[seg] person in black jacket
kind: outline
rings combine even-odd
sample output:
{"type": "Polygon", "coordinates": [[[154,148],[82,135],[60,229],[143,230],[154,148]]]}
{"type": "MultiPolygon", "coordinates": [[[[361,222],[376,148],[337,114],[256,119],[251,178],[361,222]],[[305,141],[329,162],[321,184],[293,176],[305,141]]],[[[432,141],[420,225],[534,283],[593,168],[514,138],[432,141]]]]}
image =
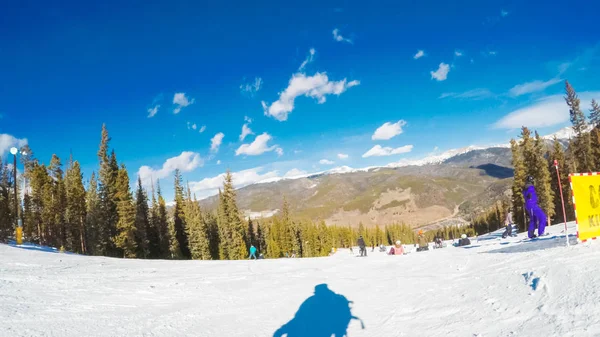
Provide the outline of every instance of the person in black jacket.
{"type": "Polygon", "coordinates": [[[461,238],[458,242],[458,246],[460,247],[462,246],[466,246],[471,244],[470,240],[467,236],[466,234],[462,234],[461,238]]]}
{"type": "Polygon", "coordinates": [[[360,256],[367,256],[366,245],[363,236],[361,235],[358,240],[358,244],[360,251],[360,256]]]}

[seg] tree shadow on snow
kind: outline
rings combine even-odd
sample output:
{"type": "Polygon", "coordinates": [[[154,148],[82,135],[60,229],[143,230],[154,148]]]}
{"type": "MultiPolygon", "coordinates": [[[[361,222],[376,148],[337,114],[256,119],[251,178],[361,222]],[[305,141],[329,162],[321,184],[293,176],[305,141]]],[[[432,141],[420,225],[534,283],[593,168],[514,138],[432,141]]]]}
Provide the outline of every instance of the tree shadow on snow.
{"type": "MultiPolygon", "coordinates": [[[[482,253],[518,253],[529,252],[548,249],[559,247],[563,247],[567,244],[564,236],[551,236],[549,237],[544,237],[536,239],[537,240],[523,242],[520,244],[511,245],[503,248],[489,251],[482,253]]],[[[569,245],[577,245],[577,239],[575,235],[569,235],[569,245]]]]}
{"type": "Polygon", "coordinates": [[[310,297],[303,302],[292,320],[291,320],[278,329],[273,335],[273,337],[280,337],[284,336],[291,337],[342,337],[347,336],[347,330],[349,325],[352,320],[356,320],[360,321],[362,329],[365,328],[363,322],[359,318],[352,315],[350,306],[353,302],[347,300],[345,296],[335,293],[328,288],[327,284],[320,284],[315,287],[314,295],[310,297]]]}

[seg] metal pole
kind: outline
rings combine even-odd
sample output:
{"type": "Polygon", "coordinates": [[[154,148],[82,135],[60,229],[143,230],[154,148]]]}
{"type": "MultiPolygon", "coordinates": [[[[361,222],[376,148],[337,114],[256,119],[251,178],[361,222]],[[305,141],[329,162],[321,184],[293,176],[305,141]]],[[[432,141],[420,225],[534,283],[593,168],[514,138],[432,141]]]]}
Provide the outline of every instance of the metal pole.
{"type": "Polygon", "coordinates": [[[567,246],[569,246],[569,241],[567,229],[567,223],[565,206],[563,194],[562,190],[562,186],[560,178],[560,172],[559,174],[558,164],[557,160],[554,160],[554,165],[556,170],[559,187],[561,198],[563,214],[564,219],[565,231],[565,235],[567,246]]]}
{"type": "Polygon", "coordinates": [[[18,197],[17,192],[18,194],[17,187],[17,156],[18,155],[14,154],[13,175],[14,173],[13,179],[14,177],[14,192],[15,222],[15,231],[18,226],[19,212],[18,197]]]}

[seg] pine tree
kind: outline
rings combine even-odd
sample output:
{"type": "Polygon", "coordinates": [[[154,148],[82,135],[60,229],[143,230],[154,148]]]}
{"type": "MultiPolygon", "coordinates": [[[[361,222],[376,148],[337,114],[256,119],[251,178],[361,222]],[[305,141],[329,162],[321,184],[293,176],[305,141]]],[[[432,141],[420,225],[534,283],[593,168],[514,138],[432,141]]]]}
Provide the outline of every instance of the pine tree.
{"type": "Polygon", "coordinates": [[[10,191],[11,189],[9,178],[8,166],[0,161],[0,242],[5,242],[12,234],[14,226],[14,221],[13,216],[10,205],[11,193],[10,191]]]}
{"type": "Polygon", "coordinates": [[[256,235],[256,246],[258,253],[262,253],[266,251],[266,237],[265,233],[264,226],[259,223],[257,224],[256,235]]]}
{"type": "Polygon", "coordinates": [[[512,188],[512,200],[513,220],[523,231],[525,228],[524,200],[523,189],[525,185],[527,174],[522,153],[517,141],[513,139],[511,141],[512,165],[514,168],[514,178],[512,188]]]}
{"type": "Polygon", "coordinates": [[[200,207],[195,197],[192,200],[191,192],[188,184],[184,211],[189,246],[192,259],[196,259],[207,260],[211,259],[209,236],[208,230],[200,207]]]}
{"type": "Polygon", "coordinates": [[[166,258],[172,257],[172,253],[170,249],[171,241],[171,237],[169,231],[169,226],[167,212],[166,207],[166,203],[162,195],[160,185],[157,181],[157,186],[158,208],[156,213],[157,219],[156,225],[159,236],[161,257],[166,258]]]}
{"type": "Polygon", "coordinates": [[[600,172],[600,125],[598,126],[597,126],[591,131],[590,135],[591,139],[592,155],[593,160],[592,158],[593,165],[592,170],[595,172],[600,172]]]}
{"type": "Polygon", "coordinates": [[[591,103],[592,107],[590,110],[589,120],[591,125],[594,127],[599,127],[600,125],[600,104],[594,99],[593,98],[591,103]]]}
{"type": "MultiPolygon", "coordinates": [[[[222,201],[224,205],[223,209],[224,213],[224,219],[230,232],[230,237],[229,241],[230,245],[228,248],[229,255],[229,259],[244,259],[247,257],[246,236],[246,229],[240,216],[236,201],[236,194],[233,185],[233,181],[231,172],[227,171],[223,185],[222,201]]],[[[220,244],[223,245],[223,240],[220,244]]]]}
{"type": "Polygon", "coordinates": [[[204,221],[206,225],[207,234],[209,243],[209,250],[211,259],[216,260],[220,259],[219,252],[219,248],[220,244],[219,239],[219,230],[217,222],[217,219],[213,213],[209,212],[205,212],[203,215],[204,221]]]}
{"type": "Polygon", "coordinates": [[[218,198],[217,221],[219,237],[219,259],[224,260],[230,259],[230,249],[232,245],[231,232],[230,226],[227,215],[228,211],[227,209],[228,205],[225,201],[223,194],[219,188],[218,198]]]}
{"type": "Polygon", "coordinates": [[[52,181],[50,204],[50,213],[46,213],[49,217],[48,222],[51,223],[53,234],[54,232],[53,241],[54,245],[58,247],[67,248],[67,241],[72,241],[70,234],[66,227],[65,220],[66,206],[67,200],[61,161],[54,153],[48,168],[52,181]]]}
{"type": "Polygon", "coordinates": [[[175,172],[175,180],[174,184],[175,192],[175,204],[173,216],[174,235],[177,242],[183,258],[187,259],[191,258],[191,255],[188,242],[188,237],[185,220],[184,211],[184,207],[185,201],[184,201],[182,181],[180,170],[176,169],[175,172]]]}
{"type": "Polygon", "coordinates": [[[564,219],[562,203],[556,168],[554,166],[554,159],[557,162],[560,175],[560,180],[565,204],[565,208],[567,221],[571,221],[574,217],[572,205],[572,201],[569,181],[565,155],[563,147],[559,140],[555,136],[554,140],[552,152],[548,158],[551,176],[551,187],[555,194],[554,203],[554,207],[557,221],[561,221],[564,219]]]}
{"type": "Polygon", "coordinates": [[[116,191],[115,195],[117,202],[118,217],[117,228],[117,233],[113,240],[117,248],[122,251],[122,256],[126,258],[135,258],[137,255],[136,233],[137,231],[135,227],[136,217],[136,211],[133,202],[133,198],[130,190],[128,174],[124,165],[122,165],[118,172],[116,184],[116,191]]]}
{"type": "Polygon", "coordinates": [[[257,245],[255,232],[254,225],[251,218],[249,216],[248,220],[247,235],[248,243],[247,241],[247,246],[249,247],[253,245],[256,247],[256,245],[257,245]]]}
{"type": "Polygon", "coordinates": [[[116,195],[116,182],[119,170],[116,164],[116,158],[114,150],[109,157],[108,152],[110,139],[106,125],[103,124],[102,129],[101,142],[98,154],[100,168],[98,178],[99,185],[98,190],[100,209],[97,232],[97,238],[98,244],[97,253],[100,255],[108,255],[113,256],[117,255],[114,246],[113,239],[116,234],[116,226],[118,219],[118,214],[115,193],[116,195]]]}
{"type": "Polygon", "coordinates": [[[161,258],[161,241],[159,233],[159,225],[158,203],[156,197],[156,193],[154,188],[154,184],[152,181],[151,192],[151,199],[150,220],[149,218],[150,227],[147,233],[149,249],[149,258],[161,258]]]}
{"type": "Polygon", "coordinates": [[[98,194],[98,183],[96,177],[95,172],[92,172],[88,187],[86,194],[86,217],[85,230],[87,246],[87,253],[94,255],[98,255],[102,254],[104,247],[100,238],[100,224],[99,220],[101,217],[101,207],[100,198],[98,194]]]}
{"type": "Polygon", "coordinates": [[[70,228],[68,237],[70,238],[68,245],[68,249],[79,253],[86,253],[85,227],[86,223],[86,192],[83,183],[83,177],[81,171],[80,164],[71,158],[69,164],[66,174],[65,182],[66,190],[66,222],[70,228]]]}
{"type": "Polygon", "coordinates": [[[576,161],[576,169],[580,172],[590,172],[593,166],[592,159],[592,155],[591,140],[585,116],[580,107],[580,100],[575,91],[568,81],[565,81],[565,87],[566,95],[565,100],[569,108],[570,118],[575,134],[573,151],[576,161]]]}
{"type": "Polygon", "coordinates": [[[549,223],[555,214],[554,201],[554,193],[551,187],[551,178],[549,169],[550,167],[545,157],[547,152],[545,148],[544,141],[540,138],[539,134],[535,131],[534,153],[533,172],[530,172],[535,180],[535,186],[539,201],[538,204],[547,215],[549,223]]]}
{"type": "Polygon", "coordinates": [[[135,238],[137,249],[137,256],[141,258],[148,258],[150,255],[148,233],[151,233],[151,228],[149,217],[148,198],[145,191],[142,186],[141,178],[139,176],[136,194],[136,207],[135,226],[136,230],[135,234],[135,238]]]}

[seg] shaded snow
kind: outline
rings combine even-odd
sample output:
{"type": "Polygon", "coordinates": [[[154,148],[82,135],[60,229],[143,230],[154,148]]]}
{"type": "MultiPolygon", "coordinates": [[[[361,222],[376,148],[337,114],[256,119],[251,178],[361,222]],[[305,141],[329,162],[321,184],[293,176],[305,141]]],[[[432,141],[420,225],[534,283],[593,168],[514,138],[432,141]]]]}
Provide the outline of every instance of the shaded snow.
{"type": "MultiPolygon", "coordinates": [[[[473,245],[463,248],[450,247],[402,256],[389,256],[369,249],[368,258],[357,258],[344,248],[327,258],[244,261],[153,261],[116,259],[43,252],[0,245],[0,336],[270,336],[293,318],[301,304],[313,294],[316,285],[323,284],[352,303],[352,314],[363,321],[363,330],[359,320],[350,321],[346,335],[354,337],[386,336],[598,336],[600,332],[600,274],[596,272],[600,254],[600,245],[596,242],[565,247],[565,237],[548,237],[532,242],[520,242],[522,236],[501,241],[499,232],[472,240],[473,245]]],[[[330,322],[344,315],[339,309],[321,305],[294,319],[315,331],[321,328],[316,322],[330,322]]],[[[561,233],[562,225],[549,228],[551,233],[561,233]]],[[[316,337],[327,335],[312,333],[316,337]]]]}

